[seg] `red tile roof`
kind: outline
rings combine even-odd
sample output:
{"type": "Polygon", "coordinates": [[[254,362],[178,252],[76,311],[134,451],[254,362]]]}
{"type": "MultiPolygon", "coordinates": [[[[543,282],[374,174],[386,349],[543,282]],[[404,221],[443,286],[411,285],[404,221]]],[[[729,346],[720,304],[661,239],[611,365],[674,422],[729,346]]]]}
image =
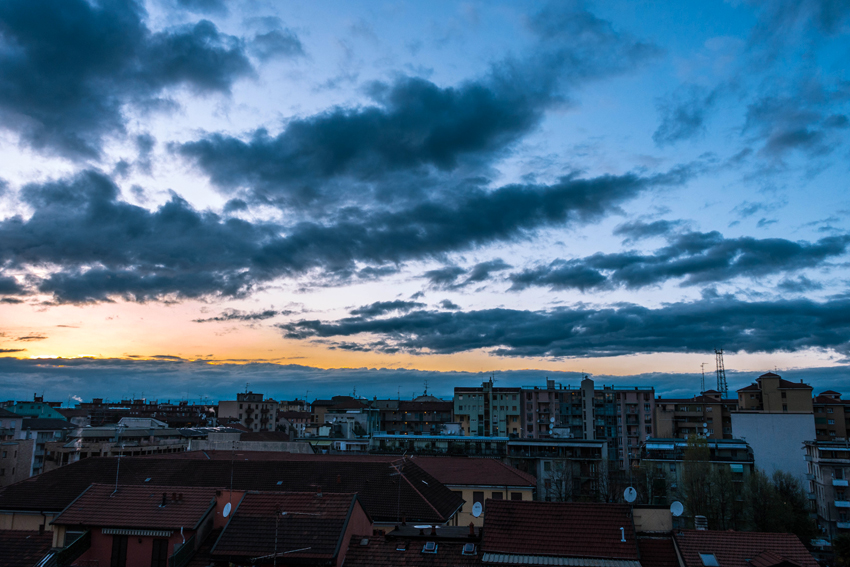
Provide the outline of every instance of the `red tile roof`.
{"type": "Polygon", "coordinates": [[[482,548],[488,553],[500,553],[524,555],[638,560],[638,550],[630,507],[622,504],[537,502],[536,501],[487,500],[485,508],[484,534],[482,548]],[[621,541],[621,526],[626,542],[621,541]]]}
{"type": "Polygon", "coordinates": [[[462,555],[463,547],[466,542],[448,541],[437,541],[436,553],[422,553],[425,540],[417,539],[392,538],[380,536],[367,537],[356,536],[351,539],[345,561],[345,567],[463,567],[481,565],[482,554],[479,541],[469,542],[476,546],[475,555],[462,555]],[[406,547],[404,551],[397,550],[400,544],[406,547]]]}
{"type": "Polygon", "coordinates": [[[813,398],[813,404],[838,405],[850,405],[850,400],[842,400],[831,397],[830,396],[822,394],[813,398]]]}
{"type": "Polygon", "coordinates": [[[285,551],[304,550],[286,554],[287,559],[307,558],[329,560],[337,556],[348,519],[357,501],[355,494],[335,494],[248,492],[240,502],[219,539],[212,548],[212,556],[250,557],[255,558],[285,551]],[[273,545],[277,538],[277,551],[273,545]]]}
{"type": "MultiPolygon", "coordinates": [[[[400,513],[410,521],[444,523],[462,506],[463,499],[424,471],[410,459],[406,461],[401,484],[392,463],[401,459],[357,457],[351,459],[330,458],[320,455],[290,455],[284,460],[177,459],[146,457],[125,457],[121,459],[119,481],[123,485],[144,485],[147,477],[151,485],[187,485],[199,487],[229,487],[232,478],[234,489],[285,492],[314,491],[317,484],[327,493],[357,493],[364,510],[376,521],[394,522],[400,513]]],[[[96,457],[83,460],[0,489],[0,509],[29,510],[62,510],[93,482],[115,483],[117,458],[96,457]]]]}
{"type": "Polygon", "coordinates": [[[750,561],[750,567],[799,567],[798,563],[786,559],[770,551],[764,551],[750,561]]]}
{"type": "Polygon", "coordinates": [[[671,536],[666,538],[644,538],[638,539],[638,546],[640,554],[640,560],[641,564],[647,567],[679,567],[679,563],[674,544],[671,536]]]}
{"type": "Polygon", "coordinates": [[[0,530],[0,564],[4,567],[30,567],[36,564],[48,554],[52,545],[53,533],[49,531],[41,534],[37,531],[0,530]]]}
{"type": "Polygon", "coordinates": [[[840,396],[842,394],[841,393],[831,390],[826,390],[828,391],[821,392],[820,396],[821,395],[836,395],[840,396]]]}
{"type": "Polygon", "coordinates": [[[194,529],[214,505],[216,489],[179,486],[135,486],[119,485],[116,493],[114,485],[92,484],[90,488],[64,510],[52,523],[58,525],[78,525],[127,528],[176,529],[182,528],[194,529]],[[171,497],[175,494],[182,495],[182,501],[174,502],[171,497]],[[161,506],[164,492],[167,496],[165,506],[161,506]]]}
{"type": "Polygon", "coordinates": [[[448,485],[520,486],[535,487],[537,482],[535,477],[503,463],[495,459],[482,459],[463,457],[414,457],[414,462],[422,469],[442,483],[448,485]]]}
{"type": "Polygon", "coordinates": [[[673,535],[686,567],[703,567],[699,553],[707,553],[714,554],[720,564],[725,567],[749,567],[748,560],[752,560],[765,551],[770,551],[798,564],[802,567],[817,567],[817,563],[795,534],[775,533],[689,530],[673,535]]]}
{"type": "Polygon", "coordinates": [[[250,432],[242,432],[240,436],[240,441],[258,442],[289,442],[290,438],[288,433],[277,431],[264,431],[250,432]]]}
{"type": "Polygon", "coordinates": [[[399,411],[430,412],[438,411],[447,412],[451,412],[453,409],[453,401],[400,401],[398,407],[399,411]]]}

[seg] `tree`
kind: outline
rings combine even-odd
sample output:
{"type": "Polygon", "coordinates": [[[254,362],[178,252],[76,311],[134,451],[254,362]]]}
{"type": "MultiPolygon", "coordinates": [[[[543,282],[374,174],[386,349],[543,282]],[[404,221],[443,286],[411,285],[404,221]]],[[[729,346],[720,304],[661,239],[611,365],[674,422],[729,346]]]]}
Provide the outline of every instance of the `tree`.
{"type": "Polygon", "coordinates": [[[842,534],[832,540],[832,546],[837,565],[844,567],[850,567],[850,534],[842,534]]]}
{"type": "Polygon", "coordinates": [[[700,515],[708,517],[711,515],[710,504],[710,474],[711,470],[710,451],[706,439],[692,434],[688,439],[683,458],[681,486],[680,491],[686,511],[689,516],[695,516],[700,515]]]}
{"type": "Polygon", "coordinates": [[[807,542],[817,534],[816,525],[809,515],[805,494],[799,481],[790,474],[780,471],[775,472],[771,479],[763,471],[756,469],[750,476],[746,493],[746,513],[748,526],[752,531],[793,533],[799,537],[801,541],[807,542]]]}

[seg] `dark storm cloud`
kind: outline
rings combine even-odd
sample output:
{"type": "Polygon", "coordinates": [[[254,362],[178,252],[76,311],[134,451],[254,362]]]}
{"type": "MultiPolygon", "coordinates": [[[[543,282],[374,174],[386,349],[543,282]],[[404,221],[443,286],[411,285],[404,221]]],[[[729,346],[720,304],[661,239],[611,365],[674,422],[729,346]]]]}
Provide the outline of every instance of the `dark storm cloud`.
{"type": "Polygon", "coordinates": [[[196,13],[211,14],[217,14],[226,15],[228,12],[226,4],[224,0],[174,0],[175,5],[180,8],[196,13]]]}
{"type": "Polygon", "coordinates": [[[11,277],[4,277],[0,276],[0,295],[14,295],[25,294],[26,290],[19,284],[15,278],[11,277]]]}
{"type": "Polygon", "coordinates": [[[22,352],[26,351],[28,349],[10,349],[0,348],[0,354],[4,354],[22,352]]]}
{"type": "Polygon", "coordinates": [[[613,29],[609,23],[594,16],[573,2],[553,6],[530,20],[529,24],[540,40],[530,53],[497,62],[483,77],[445,88],[422,78],[402,77],[390,83],[374,82],[365,88],[372,104],[356,107],[336,107],[309,117],[290,120],[279,134],[273,136],[265,129],[256,130],[243,139],[214,132],[198,140],[177,146],[178,151],[202,170],[223,191],[245,190],[258,200],[288,206],[317,206],[330,201],[338,208],[342,199],[354,201],[373,198],[374,184],[387,183],[393,186],[382,197],[399,199],[422,179],[410,180],[405,175],[439,174],[458,170],[462,164],[482,165],[502,155],[511,145],[539,125],[547,108],[567,103],[571,89],[586,81],[629,71],[658,52],[655,48],[613,29]],[[355,192],[350,185],[355,182],[362,184],[355,192]]]}
{"type": "Polygon", "coordinates": [[[661,284],[672,279],[680,279],[683,286],[727,281],[739,277],[758,277],[819,266],[829,259],[845,254],[850,243],[850,236],[843,235],[823,238],[813,243],[803,241],[797,242],[779,238],[759,239],[748,237],[727,239],[717,232],[705,233],[685,233],[672,240],[669,245],[651,254],[628,252],[609,254],[598,254],[574,260],[557,260],[547,265],[511,274],[512,290],[519,290],[532,286],[547,286],[553,289],[578,289],[582,291],[611,288],[622,286],[632,289],[661,284]]]}
{"type": "Polygon", "coordinates": [[[796,279],[791,279],[787,278],[778,283],[777,286],[780,290],[790,293],[805,293],[818,290],[823,289],[823,285],[821,283],[813,281],[804,276],[800,276],[796,279]]]}
{"type": "Polygon", "coordinates": [[[422,303],[409,301],[396,300],[394,301],[376,302],[369,305],[357,308],[351,311],[351,315],[366,317],[375,317],[396,311],[403,313],[426,306],[422,303]]]}
{"type": "Polygon", "coordinates": [[[509,269],[512,267],[500,259],[494,259],[494,260],[478,263],[468,270],[455,266],[449,266],[425,272],[422,276],[429,280],[431,285],[438,289],[459,289],[474,283],[480,283],[489,280],[493,273],[509,269]],[[466,277],[460,281],[457,280],[462,276],[466,277]]]}
{"type": "Polygon", "coordinates": [[[378,338],[378,343],[364,343],[379,351],[386,346],[414,353],[450,354],[478,349],[492,349],[494,354],[505,356],[536,356],[581,357],[629,355],[640,353],[669,353],[702,352],[721,345],[729,353],[796,351],[807,349],[832,349],[850,354],[850,300],[843,299],[820,303],[802,299],[780,301],[746,302],[728,298],[721,298],[687,303],[676,303],[653,309],[631,304],[623,304],[597,309],[587,307],[563,308],[546,311],[491,309],[467,312],[416,311],[388,319],[354,317],[332,322],[305,320],[279,325],[286,337],[294,339],[339,339],[361,335],[378,338]]]}
{"type": "Polygon", "coordinates": [[[682,88],[675,93],[657,102],[656,106],[662,121],[652,136],[657,146],[663,147],[680,141],[694,138],[704,133],[707,115],[717,99],[717,91],[708,92],[698,87],[693,86],[682,88]]]}
{"type": "MultiPolygon", "coordinates": [[[[256,285],[278,277],[299,275],[314,269],[330,274],[357,274],[356,265],[360,263],[380,268],[407,260],[430,258],[495,242],[527,238],[546,226],[573,227],[597,220],[647,189],[682,184],[692,173],[692,168],[684,167],[646,178],[632,174],[584,179],[569,176],[552,185],[510,185],[488,191],[473,186],[450,203],[426,202],[398,212],[363,212],[329,224],[302,222],[288,228],[253,223],[195,210],[177,195],[153,212],[119,200],[119,188],[104,174],[88,170],[72,178],[24,186],[20,196],[35,212],[28,220],[16,216],[0,221],[0,265],[6,269],[46,265],[58,268],[39,283],[39,289],[67,302],[102,301],[115,296],[144,301],[174,294],[184,297],[211,295],[241,296],[256,285]]],[[[494,270],[498,265],[483,265],[478,274],[494,270]]]]}
{"type": "Polygon", "coordinates": [[[144,7],[131,0],[90,3],[83,0],[44,0],[37,9],[27,0],[8,0],[0,4],[0,111],[4,127],[16,131],[24,142],[37,149],[50,150],[71,158],[99,158],[103,137],[125,133],[123,107],[128,104],[157,107],[166,88],[184,85],[199,93],[228,92],[234,80],[254,72],[239,39],[219,32],[215,25],[207,21],[155,33],[146,28],[144,7]]]}
{"type": "Polygon", "coordinates": [[[282,28],[256,34],[250,44],[250,50],[253,55],[262,61],[266,61],[278,57],[283,57],[288,58],[301,56],[305,55],[303,46],[299,38],[295,32],[289,29],[282,28]]]}
{"type": "Polygon", "coordinates": [[[442,309],[453,310],[460,310],[461,308],[460,306],[454,303],[447,299],[443,299],[439,304],[442,309]]]}
{"type": "Polygon", "coordinates": [[[233,321],[246,322],[251,322],[269,319],[281,315],[289,315],[293,311],[280,311],[271,309],[255,312],[246,312],[234,309],[226,309],[219,315],[215,317],[192,320],[199,323],[214,322],[229,322],[233,321]]]}

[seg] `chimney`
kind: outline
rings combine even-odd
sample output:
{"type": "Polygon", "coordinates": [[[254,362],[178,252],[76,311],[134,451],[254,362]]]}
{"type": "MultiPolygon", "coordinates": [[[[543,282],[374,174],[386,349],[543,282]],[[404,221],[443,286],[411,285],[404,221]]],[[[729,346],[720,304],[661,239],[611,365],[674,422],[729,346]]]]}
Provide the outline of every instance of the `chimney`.
{"type": "Polygon", "coordinates": [[[436,536],[437,534],[437,527],[436,525],[432,525],[431,528],[431,534],[432,536],[436,536]]]}
{"type": "Polygon", "coordinates": [[[474,537],[475,535],[475,529],[474,522],[470,522],[469,527],[469,535],[470,537],[474,537]]]}
{"type": "Polygon", "coordinates": [[[176,502],[177,500],[177,494],[176,492],[172,492],[172,496],[171,498],[173,502],[176,502]]]}
{"type": "Polygon", "coordinates": [[[40,535],[44,534],[45,527],[44,524],[39,524],[38,530],[39,534],[40,535]]]}
{"type": "Polygon", "coordinates": [[[704,531],[708,530],[708,522],[706,517],[701,515],[695,515],[694,518],[695,529],[698,530],[704,531]]]}

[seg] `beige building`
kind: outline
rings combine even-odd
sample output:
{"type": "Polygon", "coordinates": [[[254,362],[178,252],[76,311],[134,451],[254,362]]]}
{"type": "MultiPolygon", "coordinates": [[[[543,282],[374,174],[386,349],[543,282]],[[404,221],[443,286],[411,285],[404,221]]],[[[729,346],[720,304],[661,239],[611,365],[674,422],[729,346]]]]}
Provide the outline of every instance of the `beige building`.
{"type": "Polygon", "coordinates": [[[731,413],[737,409],[737,399],[721,399],[721,394],[714,390],[708,390],[701,395],[688,399],[669,399],[657,398],[655,408],[656,424],[656,437],[686,439],[691,435],[700,435],[710,439],[732,439],[731,413]]]}
{"type": "Polygon", "coordinates": [[[261,393],[246,392],[237,394],[237,401],[220,401],[218,407],[218,417],[220,421],[226,419],[236,419],[244,426],[251,431],[275,431],[279,406],[278,402],[272,399],[265,399],[261,393]]]}
{"type": "Polygon", "coordinates": [[[829,389],[813,399],[813,407],[815,416],[816,438],[821,441],[848,439],[848,431],[850,431],[850,401],[841,400],[841,394],[829,389]]]}
{"type": "Polygon", "coordinates": [[[847,483],[850,476],[850,443],[835,441],[809,441],[804,444],[805,458],[808,468],[806,476],[808,483],[808,495],[810,500],[814,501],[818,525],[830,540],[841,534],[850,534],[850,488],[847,483]]]}
{"type": "Polygon", "coordinates": [[[779,375],[769,372],[758,377],[754,384],[738,390],[738,411],[756,411],[764,413],[813,413],[812,387],[802,382],[797,383],[782,379],[779,375]]]}

